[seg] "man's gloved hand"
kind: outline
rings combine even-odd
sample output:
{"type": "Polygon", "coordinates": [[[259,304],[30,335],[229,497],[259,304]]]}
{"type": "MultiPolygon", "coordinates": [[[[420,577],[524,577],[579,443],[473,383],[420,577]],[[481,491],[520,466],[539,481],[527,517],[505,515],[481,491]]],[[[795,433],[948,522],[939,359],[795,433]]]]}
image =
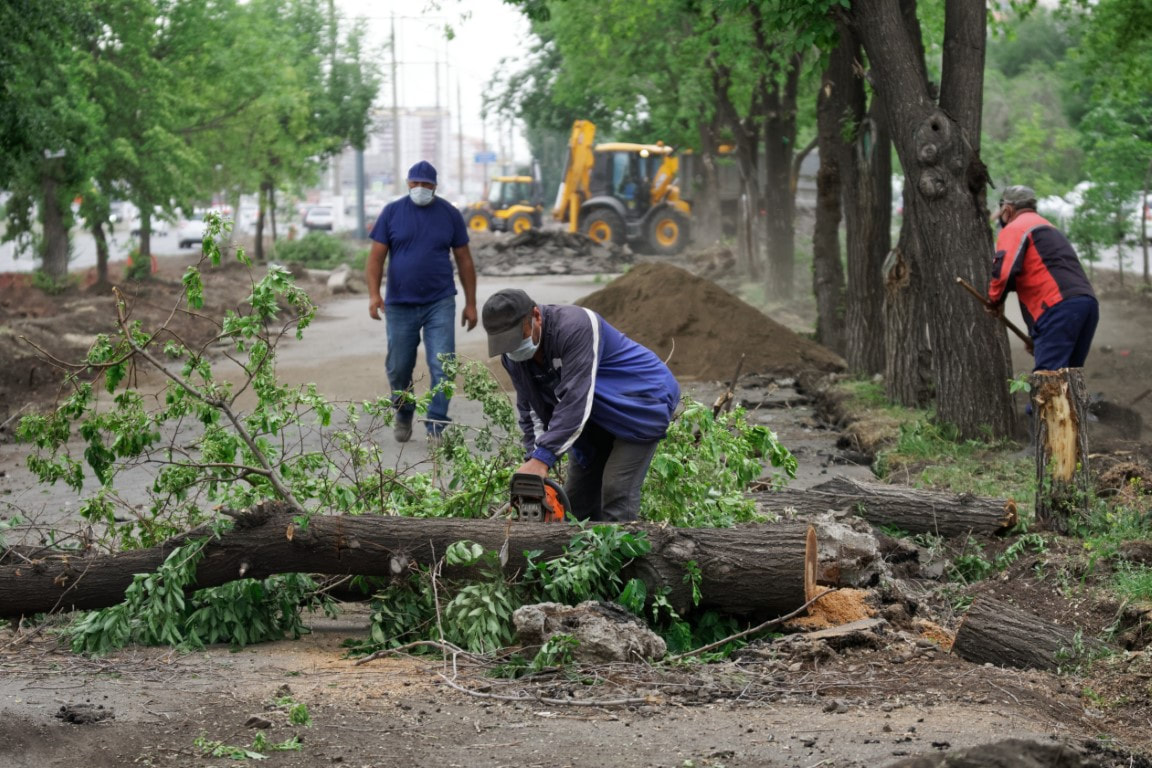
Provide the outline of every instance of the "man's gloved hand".
{"type": "Polygon", "coordinates": [[[542,477],[546,477],[549,469],[548,465],[537,459],[533,458],[528,460],[516,470],[516,474],[530,474],[542,477]]]}

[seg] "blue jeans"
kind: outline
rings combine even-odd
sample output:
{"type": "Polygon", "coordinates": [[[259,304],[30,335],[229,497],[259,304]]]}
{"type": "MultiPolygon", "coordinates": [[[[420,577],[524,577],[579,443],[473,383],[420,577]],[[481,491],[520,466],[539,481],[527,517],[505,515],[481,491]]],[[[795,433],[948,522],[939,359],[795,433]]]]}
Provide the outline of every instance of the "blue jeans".
{"type": "MultiPolygon", "coordinates": [[[[431,386],[435,387],[446,378],[438,355],[455,355],[455,295],[427,304],[385,304],[387,346],[386,370],[395,403],[402,403],[403,394],[411,390],[417,353],[422,331],[427,363],[431,376],[431,386]]],[[[438,436],[449,421],[448,414],[449,399],[442,393],[436,393],[427,412],[427,432],[438,436]]],[[[397,420],[411,422],[415,407],[410,403],[399,404],[397,420]]]]}

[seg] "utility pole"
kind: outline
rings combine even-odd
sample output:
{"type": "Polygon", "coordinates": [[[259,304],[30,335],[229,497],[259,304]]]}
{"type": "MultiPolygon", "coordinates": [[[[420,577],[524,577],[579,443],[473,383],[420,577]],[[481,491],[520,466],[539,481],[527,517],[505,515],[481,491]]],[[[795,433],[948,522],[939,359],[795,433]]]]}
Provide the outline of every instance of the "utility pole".
{"type": "Polygon", "coordinates": [[[462,103],[460,79],[459,67],[458,66],[457,79],[457,138],[458,160],[458,168],[459,190],[462,197],[465,192],[463,142],[462,111],[462,103]]]}
{"type": "Polygon", "coordinates": [[[441,113],[440,68],[439,52],[434,62],[435,111],[437,130],[437,134],[435,156],[435,165],[437,169],[442,171],[444,167],[442,162],[443,158],[443,121],[441,113]]]}
{"type": "Polygon", "coordinates": [[[398,195],[402,193],[400,145],[400,125],[398,99],[395,23],[395,15],[393,14],[391,20],[391,32],[390,36],[392,92],[393,162],[393,171],[394,177],[393,192],[398,195]]]}

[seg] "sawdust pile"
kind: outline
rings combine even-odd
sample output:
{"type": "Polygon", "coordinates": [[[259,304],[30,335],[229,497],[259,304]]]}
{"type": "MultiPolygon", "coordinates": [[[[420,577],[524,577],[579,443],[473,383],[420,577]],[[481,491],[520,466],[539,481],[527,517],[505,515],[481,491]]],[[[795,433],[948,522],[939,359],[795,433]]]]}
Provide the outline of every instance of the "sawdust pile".
{"type": "Polygon", "coordinates": [[[745,355],[741,374],[759,373],[792,376],[808,370],[836,372],[845,370],[846,365],[842,358],[813,341],[795,333],[710,281],[679,268],[659,263],[647,263],[638,265],[603,289],[581,299],[577,303],[598,312],[616,328],[666,359],[677,377],[727,381],[734,376],[741,354],[745,355]]]}
{"type": "MultiPolygon", "coordinates": [[[[807,616],[794,619],[788,625],[805,629],[821,629],[839,626],[874,616],[877,612],[869,603],[872,594],[867,590],[852,588],[843,588],[826,595],[809,607],[807,616]]],[[[829,591],[822,588],[819,592],[829,591]]]]}

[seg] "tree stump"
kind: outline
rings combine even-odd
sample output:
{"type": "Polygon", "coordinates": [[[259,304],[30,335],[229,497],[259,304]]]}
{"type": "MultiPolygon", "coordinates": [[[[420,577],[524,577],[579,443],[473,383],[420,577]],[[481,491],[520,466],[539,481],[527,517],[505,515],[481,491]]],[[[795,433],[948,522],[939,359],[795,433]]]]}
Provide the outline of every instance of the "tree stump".
{"type": "Polygon", "coordinates": [[[1088,401],[1087,391],[1081,368],[1066,368],[1055,371],[1035,371],[1030,378],[1036,457],[1037,494],[1036,499],[1036,520],[1040,527],[1067,534],[1072,513],[1086,511],[1090,486],[1087,437],[1088,401]]]}
{"type": "MultiPolygon", "coordinates": [[[[952,646],[952,653],[970,662],[1025,669],[1032,668],[1056,671],[1061,663],[1068,663],[1082,654],[1086,644],[1073,630],[1051,623],[1008,603],[981,596],[977,597],[965,615],[952,646]]],[[[1089,641],[1086,645],[1094,645],[1096,641],[1089,641]]]]}

